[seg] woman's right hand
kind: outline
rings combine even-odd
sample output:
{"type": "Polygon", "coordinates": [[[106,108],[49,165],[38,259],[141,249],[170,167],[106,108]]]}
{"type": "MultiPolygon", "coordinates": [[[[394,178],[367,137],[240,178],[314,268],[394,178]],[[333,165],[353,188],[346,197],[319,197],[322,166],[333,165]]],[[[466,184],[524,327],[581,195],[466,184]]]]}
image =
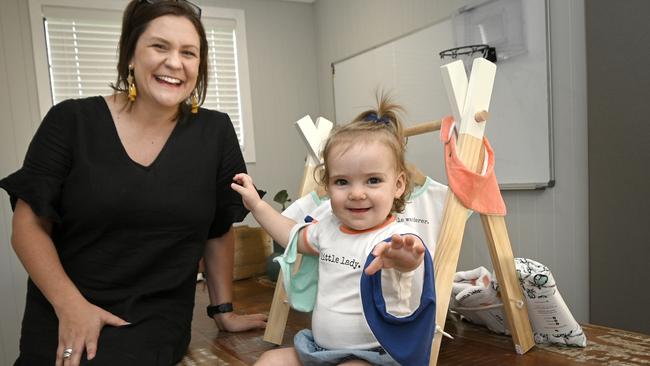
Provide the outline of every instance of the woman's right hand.
{"type": "Polygon", "coordinates": [[[88,360],[92,360],[95,356],[97,352],[99,335],[102,328],[107,325],[119,327],[130,324],[126,321],[101,308],[90,303],[84,299],[80,299],[69,303],[65,308],[56,309],[56,314],[59,321],[59,335],[56,359],[56,366],[76,366],[80,364],[81,357],[85,349],[88,360]],[[72,349],[71,357],[65,359],[63,356],[65,349],[72,349]]]}
{"type": "Polygon", "coordinates": [[[88,360],[93,359],[97,351],[97,343],[101,329],[106,325],[122,326],[130,323],[88,302],[79,291],[64,271],[56,249],[51,238],[52,224],[51,220],[36,215],[28,204],[19,198],[16,203],[12,225],[12,246],[32,279],[52,305],[54,309],[59,322],[58,346],[56,356],[56,366],[78,366],[85,349],[88,360]],[[62,358],[65,349],[72,349],[71,356],[66,359],[62,358]]]}
{"type": "Polygon", "coordinates": [[[233,179],[234,183],[231,184],[231,188],[241,195],[244,205],[249,211],[253,211],[256,206],[261,200],[261,199],[253,183],[253,179],[248,175],[244,173],[240,173],[235,175],[233,179]]]}

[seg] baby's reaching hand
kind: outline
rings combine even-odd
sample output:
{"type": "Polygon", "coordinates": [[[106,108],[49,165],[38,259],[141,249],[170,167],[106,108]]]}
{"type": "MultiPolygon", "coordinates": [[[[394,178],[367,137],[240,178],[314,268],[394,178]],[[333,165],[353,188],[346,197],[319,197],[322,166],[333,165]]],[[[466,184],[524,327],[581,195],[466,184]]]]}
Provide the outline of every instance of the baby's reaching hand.
{"type": "Polygon", "coordinates": [[[233,179],[234,183],[231,183],[231,188],[241,195],[244,205],[248,210],[252,211],[261,200],[261,199],[253,183],[253,179],[248,175],[244,173],[237,173],[233,179]]]}
{"type": "Polygon", "coordinates": [[[390,242],[382,242],[374,247],[372,254],[376,257],[368,266],[365,270],[366,274],[372,275],[383,268],[394,268],[402,272],[407,272],[416,269],[422,262],[424,255],[425,248],[421,240],[415,235],[401,235],[393,234],[390,242]]]}
{"type": "Polygon", "coordinates": [[[290,230],[297,224],[291,219],[283,216],[267,203],[261,199],[254,185],[251,177],[244,173],[238,173],[233,178],[234,183],[231,184],[231,188],[241,195],[244,205],[253,215],[255,219],[274,240],[284,246],[288,243],[290,230]]]}

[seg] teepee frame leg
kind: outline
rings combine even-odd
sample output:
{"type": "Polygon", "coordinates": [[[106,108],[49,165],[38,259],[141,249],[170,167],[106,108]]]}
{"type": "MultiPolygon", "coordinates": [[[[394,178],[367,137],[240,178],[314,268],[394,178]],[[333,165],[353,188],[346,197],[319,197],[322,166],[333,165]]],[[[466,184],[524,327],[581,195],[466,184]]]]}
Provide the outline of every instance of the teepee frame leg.
{"type": "MultiPolygon", "coordinates": [[[[480,111],[488,111],[496,69],[495,65],[484,59],[474,59],[470,79],[468,84],[462,61],[456,61],[441,67],[443,78],[455,120],[461,121],[458,140],[458,157],[469,170],[478,171],[481,164],[479,157],[482,146],[485,123],[477,122],[474,116],[480,111]]],[[[534,344],[526,307],[516,276],[513,256],[504,217],[481,215],[482,221],[494,267],[501,287],[501,294],[512,334],[516,352],[522,354],[528,351],[534,344]]],[[[446,203],[442,226],[434,258],[436,274],[436,322],[440,327],[444,328],[453,282],[461,247],[468,211],[458,200],[450,189],[446,203]]],[[[436,365],[441,343],[441,333],[436,333],[432,347],[430,365],[436,365]]]]}
{"type": "MultiPolygon", "coordinates": [[[[314,171],[319,163],[319,155],[320,145],[325,141],[333,126],[333,123],[324,118],[319,117],[315,124],[309,116],[305,116],[296,122],[296,126],[308,148],[309,154],[307,157],[302,179],[297,197],[301,197],[317,189],[317,184],[314,179],[314,171]]],[[[262,340],[278,345],[282,344],[286,324],[290,307],[285,289],[283,283],[283,276],[279,273],[264,335],[262,340]]],[[[295,268],[299,268],[301,259],[299,254],[295,263],[295,268]]]]}

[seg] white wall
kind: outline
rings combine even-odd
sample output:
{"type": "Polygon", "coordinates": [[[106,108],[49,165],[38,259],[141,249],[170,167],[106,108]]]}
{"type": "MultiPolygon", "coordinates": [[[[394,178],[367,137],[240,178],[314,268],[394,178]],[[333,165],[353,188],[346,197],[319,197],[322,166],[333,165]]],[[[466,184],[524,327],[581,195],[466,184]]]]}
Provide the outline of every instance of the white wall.
{"type": "MultiPolygon", "coordinates": [[[[287,189],[293,198],[302,178],[306,150],[293,123],[308,113],[315,119],[319,111],[316,48],[316,30],[312,4],[282,1],[258,0],[201,0],[201,4],[222,7],[244,9],[246,18],[247,36],[256,148],[256,164],[248,164],[249,173],[255,178],[255,186],[268,192],[266,198],[270,203],[274,194],[281,189],[287,189]]],[[[245,223],[257,226],[250,214],[245,223]]],[[[278,204],[272,203],[275,207],[279,208],[278,204]]]]}
{"type": "MultiPolygon", "coordinates": [[[[2,116],[0,120],[0,176],[4,177],[17,168],[22,162],[29,141],[37,126],[39,118],[29,24],[27,2],[19,0],[3,0],[0,4],[0,109],[2,116]]],[[[8,197],[3,191],[0,195],[0,300],[0,360],[0,364],[8,365],[12,364],[17,354],[19,336],[18,335],[24,304],[24,294],[26,286],[26,276],[10,245],[11,212],[8,197]]]]}
{"type": "MultiPolygon", "coordinates": [[[[199,4],[222,7],[239,8],[245,11],[255,134],[257,162],[247,166],[255,177],[257,186],[268,191],[270,197],[280,189],[286,188],[292,193],[297,190],[302,174],[305,151],[292,123],[306,114],[317,116],[319,109],[316,69],[316,39],[312,4],[262,0],[201,0],[199,4]]],[[[40,121],[37,99],[30,25],[27,0],[0,0],[0,112],[0,177],[4,177],[20,167],[29,142],[40,121]]],[[[3,190],[0,194],[0,300],[0,365],[12,365],[18,353],[19,330],[23,312],[26,275],[10,246],[11,212],[7,195],[3,190]]]]}
{"type": "MultiPolygon", "coordinates": [[[[558,282],[559,288],[574,316],[580,321],[589,321],[588,267],[587,138],[584,9],[583,1],[551,1],[551,40],[554,125],[556,186],[542,191],[505,191],[504,196],[508,209],[507,223],[515,256],[535,259],[549,266],[558,282]]],[[[318,43],[318,72],[321,115],[334,121],[334,106],[330,64],[387,41],[434,23],[448,16],[458,2],[453,0],[405,0],[401,1],[379,0],[320,0],[315,3],[318,43]]],[[[468,221],[458,269],[470,269],[481,265],[492,268],[478,214],[468,221]]]]}

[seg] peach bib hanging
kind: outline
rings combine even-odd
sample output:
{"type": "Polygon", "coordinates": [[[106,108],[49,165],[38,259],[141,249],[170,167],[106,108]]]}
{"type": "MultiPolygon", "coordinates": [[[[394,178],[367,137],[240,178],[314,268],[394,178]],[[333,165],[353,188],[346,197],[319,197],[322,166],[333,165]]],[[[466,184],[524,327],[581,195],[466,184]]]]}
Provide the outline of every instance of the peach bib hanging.
{"type": "Polygon", "coordinates": [[[454,119],[449,115],[443,119],[440,135],[441,140],[444,144],[445,156],[445,163],[449,186],[455,195],[464,206],[479,213],[488,215],[505,216],[506,212],[506,207],[499,189],[494,170],[494,153],[487,139],[483,137],[483,143],[486,153],[486,164],[483,164],[483,174],[479,174],[468,169],[466,167],[457,156],[456,149],[456,139],[453,135],[454,119]]]}

